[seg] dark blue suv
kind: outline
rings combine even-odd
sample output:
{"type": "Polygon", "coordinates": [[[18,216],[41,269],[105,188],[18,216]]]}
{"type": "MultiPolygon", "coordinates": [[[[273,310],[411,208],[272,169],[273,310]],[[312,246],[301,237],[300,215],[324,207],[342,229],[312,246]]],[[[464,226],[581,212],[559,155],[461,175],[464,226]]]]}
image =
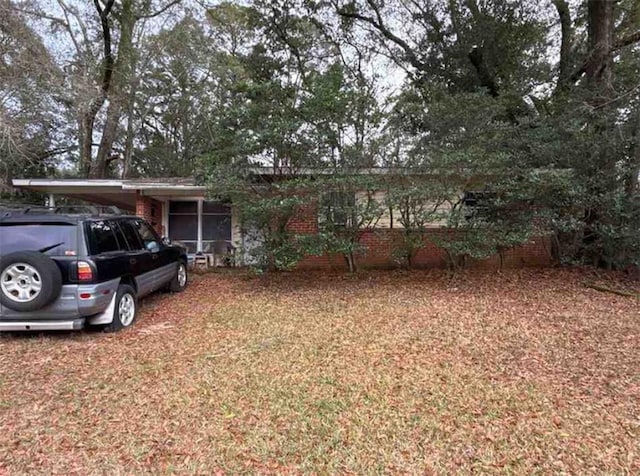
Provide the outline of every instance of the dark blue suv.
{"type": "Polygon", "coordinates": [[[91,206],[52,209],[37,209],[29,208],[0,212],[0,331],[79,329],[87,325],[103,326],[106,330],[115,331],[131,326],[136,318],[138,299],[160,288],[179,293],[186,288],[188,280],[186,249],[161,238],[147,222],[139,217],[103,212],[91,206]]]}

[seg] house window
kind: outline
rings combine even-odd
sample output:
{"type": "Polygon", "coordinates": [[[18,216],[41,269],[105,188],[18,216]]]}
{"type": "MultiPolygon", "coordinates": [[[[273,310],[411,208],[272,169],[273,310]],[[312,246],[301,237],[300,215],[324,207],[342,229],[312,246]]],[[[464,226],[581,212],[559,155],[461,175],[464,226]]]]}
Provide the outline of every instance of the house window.
{"type": "Polygon", "coordinates": [[[324,194],[321,198],[319,208],[319,213],[318,220],[320,225],[339,227],[345,227],[350,224],[355,205],[355,194],[351,192],[335,191],[324,194]]]}
{"type": "Polygon", "coordinates": [[[466,191],[462,199],[462,202],[465,208],[465,217],[469,219],[486,217],[488,213],[489,207],[488,201],[492,195],[490,192],[484,191],[466,191]]]}
{"type": "Polygon", "coordinates": [[[231,241],[232,228],[231,223],[231,211],[230,206],[216,202],[202,202],[200,206],[198,201],[171,201],[169,207],[169,236],[171,240],[178,241],[185,245],[190,253],[201,251],[207,252],[211,250],[215,241],[231,241]]]}

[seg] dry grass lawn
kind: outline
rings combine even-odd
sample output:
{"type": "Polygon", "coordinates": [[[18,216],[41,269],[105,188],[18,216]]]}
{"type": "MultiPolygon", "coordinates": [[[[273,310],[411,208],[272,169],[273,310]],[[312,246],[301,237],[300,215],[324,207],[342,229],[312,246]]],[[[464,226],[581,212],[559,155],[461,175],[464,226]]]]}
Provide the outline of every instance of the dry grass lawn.
{"type": "Polygon", "coordinates": [[[196,277],[188,291],[179,296],[157,295],[145,301],[136,327],[115,336],[96,332],[0,336],[0,474],[44,473],[85,474],[197,473],[202,474],[269,473],[374,473],[447,474],[452,472],[617,474],[640,473],[640,300],[584,288],[583,281],[593,279],[621,288],[633,285],[617,275],[595,276],[589,271],[547,270],[462,275],[451,281],[444,273],[371,273],[356,277],[297,274],[263,277],[240,274],[212,274],[196,277]]]}

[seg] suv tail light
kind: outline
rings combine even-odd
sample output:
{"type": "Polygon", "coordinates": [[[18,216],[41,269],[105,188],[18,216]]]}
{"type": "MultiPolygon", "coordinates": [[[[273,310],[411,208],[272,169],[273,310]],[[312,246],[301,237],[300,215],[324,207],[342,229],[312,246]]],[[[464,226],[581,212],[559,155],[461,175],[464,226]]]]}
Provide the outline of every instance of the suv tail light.
{"type": "Polygon", "coordinates": [[[79,281],[89,281],[93,280],[93,272],[91,266],[87,262],[81,261],[77,261],[77,273],[79,281]]]}

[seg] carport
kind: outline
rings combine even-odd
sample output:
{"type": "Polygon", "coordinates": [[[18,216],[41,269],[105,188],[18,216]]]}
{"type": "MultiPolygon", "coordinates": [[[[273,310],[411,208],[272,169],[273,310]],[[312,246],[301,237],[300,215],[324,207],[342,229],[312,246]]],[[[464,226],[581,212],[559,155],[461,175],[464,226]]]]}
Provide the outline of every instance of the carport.
{"type": "Polygon", "coordinates": [[[193,179],[185,178],[151,178],[149,179],[117,180],[87,179],[14,179],[13,184],[15,188],[37,192],[48,195],[48,205],[54,205],[57,197],[62,196],[99,205],[114,205],[129,213],[133,213],[144,218],[162,235],[185,244],[190,252],[208,251],[216,241],[225,241],[236,246],[242,239],[231,205],[206,200],[206,187],[195,184],[193,179]]]}

